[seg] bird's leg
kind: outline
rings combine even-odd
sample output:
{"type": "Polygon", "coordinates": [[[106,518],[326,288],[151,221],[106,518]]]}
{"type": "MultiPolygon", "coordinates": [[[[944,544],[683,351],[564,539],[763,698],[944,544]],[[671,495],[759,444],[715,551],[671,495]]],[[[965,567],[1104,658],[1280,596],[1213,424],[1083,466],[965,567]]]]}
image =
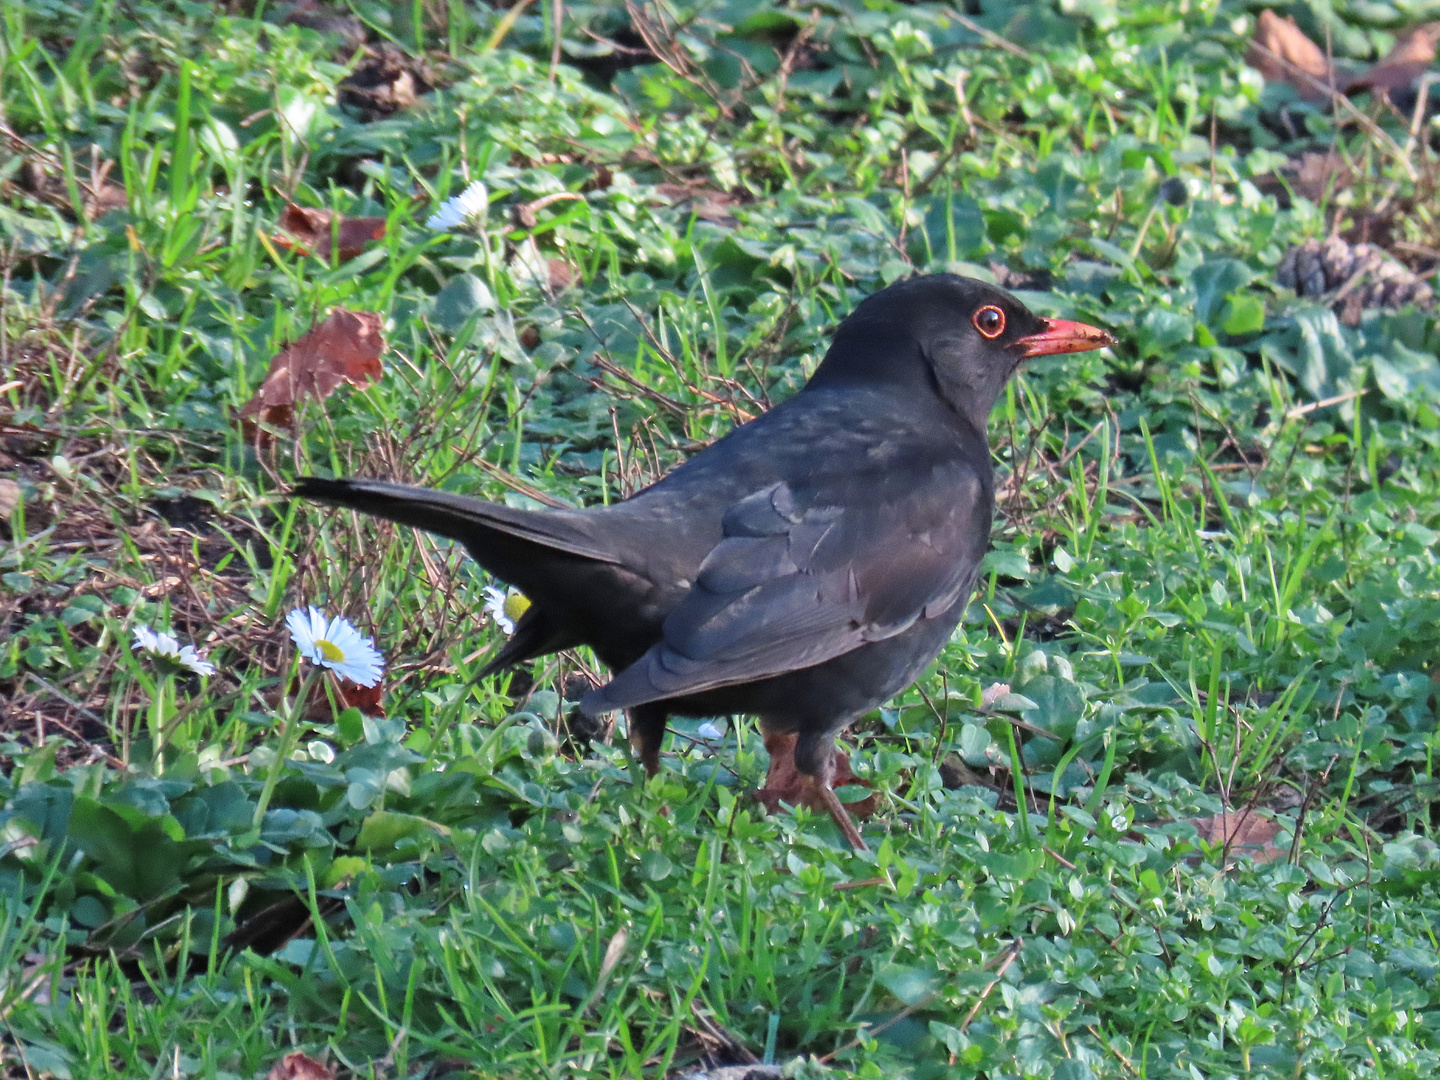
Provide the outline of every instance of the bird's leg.
{"type": "Polygon", "coordinates": [[[659,772],[661,747],[666,729],[668,714],[663,707],[651,703],[637,706],[628,710],[628,724],[630,744],[644,769],[647,777],[653,777],[659,772]]]}
{"type": "Polygon", "coordinates": [[[802,732],[795,749],[795,762],[803,782],[811,787],[817,801],[825,807],[854,850],[861,851],[869,850],[853,820],[833,789],[833,781],[835,772],[833,736],[828,733],[821,737],[814,737],[802,732]]]}

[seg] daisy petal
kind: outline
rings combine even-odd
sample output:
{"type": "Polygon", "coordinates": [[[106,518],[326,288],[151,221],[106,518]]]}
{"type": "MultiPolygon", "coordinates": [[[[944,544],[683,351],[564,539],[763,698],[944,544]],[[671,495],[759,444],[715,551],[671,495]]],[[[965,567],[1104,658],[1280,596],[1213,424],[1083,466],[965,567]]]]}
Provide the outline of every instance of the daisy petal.
{"type": "Polygon", "coordinates": [[[211,663],[201,657],[193,646],[187,645],[180,649],[177,659],[180,664],[197,674],[206,676],[215,675],[216,667],[211,663]]]}
{"type": "Polygon", "coordinates": [[[198,674],[213,675],[217,669],[202,657],[193,645],[181,646],[177,637],[167,632],[157,631],[149,627],[137,626],[132,628],[133,642],[132,648],[146,651],[155,656],[170,660],[198,674]]]}
{"type": "Polygon", "coordinates": [[[472,219],[483,218],[488,209],[488,192],[483,183],[475,180],[461,194],[452,198],[443,204],[426,220],[426,227],[435,231],[450,231],[472,219]]]}
{"type": "Polygon", "coordinates": [[[506,590],[494,587],[486,587],[484,591],[487,599],[484,609],[484,613],[492,617],[496,623],[507,636],[514,633],[514,621],[507,610],[507,603],[511,594],[506,590]]]}
{"type": "Polygon", "coordinates": [[[384,668],[383,658],[370,639],[365,637],[345,618],[337,616],[327,620],[323,612],[312,606],[306,610],[296,609],[287,614],[286,624],[301,655],[315,664],[329,669],[360,686],[371,687],[380,681],[384,668]]]}

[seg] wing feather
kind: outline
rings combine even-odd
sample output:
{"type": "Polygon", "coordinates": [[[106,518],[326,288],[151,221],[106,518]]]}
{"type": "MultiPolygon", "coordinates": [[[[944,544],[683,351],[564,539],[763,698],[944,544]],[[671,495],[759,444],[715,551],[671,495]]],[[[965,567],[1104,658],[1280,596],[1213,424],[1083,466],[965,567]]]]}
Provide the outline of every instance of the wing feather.
{"type": "Polygon", "coordinates": [[[595,695],[595,710],[631,706],[759,679],[823,663],[868,643],[900,634],[919,620],[947,611],[971,587],[988,539],[993,498],[988,477],[958,454],[911,471],[905,483],[896,482],[894,462],[887,462],[883,480],[860,471],[797,491],[782,481],[739,499],[723,517],[723,538],[705,557],[691,589],[665,619],[661,641],[595,695]]]}

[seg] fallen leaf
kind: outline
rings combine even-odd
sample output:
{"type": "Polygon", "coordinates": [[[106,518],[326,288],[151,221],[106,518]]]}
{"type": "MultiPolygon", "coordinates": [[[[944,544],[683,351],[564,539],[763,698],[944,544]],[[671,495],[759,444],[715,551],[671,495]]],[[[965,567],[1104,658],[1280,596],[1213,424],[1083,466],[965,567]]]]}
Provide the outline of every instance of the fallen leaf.
{"type": "Polygon", "coordinates": [[[1329,99],[1328,86],[1332,80],[1332,72],[1323,50],[1302,32],[1292,17],[1282,18],[1270,9],[1260,12],[1255,33],[1247,50],[1246,61],[1268,81],[1289,83],[1305,100],[1322,101],[1329,99]]]}
{"type": "Polygon", "coordinates": [[[1370,68],[1349,80],[1346,86],[1347,93],[1362,90],[1376,91],[1393,98],[1413,91],[1420,77],[1424,75],[1436,58],[1437,45],[1440,41],[1440,22],[1431,22],[1413,28],[1401,36],[1387,55],[1370,68]]]}
{"type": "MultiPolygon", "coordinates": [[[[342,677],[334,680],[336,702],[343,708],[355,708],[364,715],[374,717],[384,717],[386,713],[381,703],[383,683],[378,683],[371,687],[364,687],[342,677]]],[[[328,714],[323,722],[328,722],[332,719],[328,714]]]]}
{"type": "Polygon", "coordinates": [[[1253,810],[1245,810],[1189,820],[1207,845],[1225,845],[1229,859],[1243,854],[1262,864],[1288,857],[1288,851],[1275,845],[1274,841],[1280,830],[1280,823],[1253,810]]]}
{"type": "Polygon", "coordinates": [[[1317,203],[1331,192],[1353,186],[1354,173],[1341,154],[1327,151],[1302,153],[1291,169],[1286,170],[1296,193],[1317,203]]]}
{"type": "Polygon", "coordinates": [[[384,372],[379,359],[385,348],[380,314],[336,309],[327,319],[277,354],[262,385],[240,411],[245,438],[266,441],[265,427],[283,427],[291,423],[295,406],[303,396],[323,401],[344,382],[362,388],[379,379],[384,372]]]}
{"type": "Polygon", "coordinates": [[[7,478],[0,478],[0,521],[9,521],[16,507],[21,501],[21,490],[18,484],[14,480],[7,478]]]}
{"type": "Polygon", "coordinates": [[[277,234],[272,238],[278,245],[305,255],[313,254],[328,261],[332,251],[332,241],[338,248],[339,258],[342,263],[360,255],[368,244],[384,237],[386,230],[386,219],[378,217],[362,217],[346,218],[331,210],[302,207],[290,202],[282,214],[278,225],[290,235],[277,234]]]}
{"type": "MultiPolygon", "coordinates": [[[[828,815],[828,809],[819,799],[812,785],[806,782],[795,766],[794,749],[799,737],[794,734],[766,735],[765,744],[771,758],[765,785],[754,793],[756,799],[762,803],[770,813],[776,812],[781,802],[804,805],[811,810],[828,815]]],[[[854,775],[846,752],[837,748],[835,752],[835,771],[832,786],[836,789],[855,784],[873,788],[873,784],[854,775]]],[[[872,795],[859,801],[844,804],[851,816],[858,819],[867,819],[877,810],[878,796],[872,795]]]]}
{"type": "Polygon", "coordinates": [[[548,284],[552,293],[562,292],[581,281],[581,274],[577,267],[563,259],[551,258],[547,260],[548,278],[548,284]]]}
{"type": "Polygon", "coordinates": [[[335,1071],[327,1065],[310,1057],[302,1052],[293,1052],[283,1056],[266,1075],[266,1080],[335,1080],[335,1071]]]}
{"type": "MultiPolygon", "coordinates": [[[[338,712],[348,708],[357,708],[363,715],[383,718],[386,714],[382,705],[383,681],[372,687],[363,687],[333,672],[328,672],[325,679],[316,681],[312,686],[304,711],[305,719],[314,723],[326,724],[333,723],[338,712]]],[[[285,695],[278,684],[266,692],[266,700],[273,709],[280,709],[286,694],[293,698],[305,683],[298,673],[290,682],[285,695]]]]}
{"type": "Polygon", "coordinates": [[[733,226],[739,223],[730,210],[741,202],[738,198],[726,192],[699,186],[669,183],[657,184],[655,190],[677,207],[687,205],[691,213],[698,218],[720,225],[733,226]]]}

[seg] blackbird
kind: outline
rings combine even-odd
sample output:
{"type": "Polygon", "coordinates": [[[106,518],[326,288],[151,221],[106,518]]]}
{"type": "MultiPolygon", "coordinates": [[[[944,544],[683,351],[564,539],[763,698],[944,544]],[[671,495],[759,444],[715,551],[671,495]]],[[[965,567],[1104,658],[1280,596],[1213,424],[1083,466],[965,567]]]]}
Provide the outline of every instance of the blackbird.
{"type": "Polygon", "coordinates": [[[1091,350],[1114,343],[1109,333],[1081,323],[1038,317],[1008,292],[972,278],[941,274],[911,278],[869,296],[841,323],[820,366],[798,394],[723,437],[647,489],[609,507],[521,510],[447,492],[361,479],[301,478],[292,494],[350,508],[455,539],[491,574],[518,587],[532,602],[486,673],[577,645],[589,645],[615,676],[583,697],[580,708],[589,715],[628,709],[631,743],[648,774],[656,774],[668,716],[758,715],[767,735],[796,733],[795,764],[805,782],[857,850],[866,844],[831,787],[835,734],[910,684],[947,642],[968,601],[991,531],[993,484],[986,417],[1014,371],[1026,357],[1091,350]]]}

